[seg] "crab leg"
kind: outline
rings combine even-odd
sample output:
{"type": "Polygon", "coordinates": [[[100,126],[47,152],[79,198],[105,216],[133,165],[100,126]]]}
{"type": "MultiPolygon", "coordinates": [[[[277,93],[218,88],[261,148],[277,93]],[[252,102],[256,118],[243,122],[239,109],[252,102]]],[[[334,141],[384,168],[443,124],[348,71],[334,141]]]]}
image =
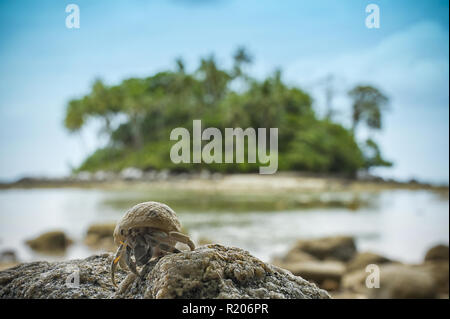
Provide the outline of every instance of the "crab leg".
{"type": "Polygon", "coordinates": [[[128,267],[135,275],[139,276],[139,274],[136,268],[136,264],[131,258],[133,252],[132,248],[128,245],[126,246],[125,257],[125,262],[128,267]]]}
{"type": "Polygon", "coordinates": [[[117,264],[121,258],[123,254],[124,250],[123,251],[124,243],[120,244],[117,250],[114,258],[111,265],[111,277],[113,285],[117,287],[117,285],[115,281],[115,276],[114,278],[115,271],[117,267],[117,264]]]}
{"type": "Polygon", "coordinates": [[[159,243],[158,248],[163,251],[167,252],[180,253],[181,251],[174,247],[166,244],[164,243],[159,243]]]}
{"type": "Polygon", "coordinates": [[[178,241],[188,245],[189,246],[191,250],[195,250],[195,246],[193,242],[191,241],[189,237],[179,232],[177,232],[173,231],[169,233],[169,236],[177,240],[178,241]]]}

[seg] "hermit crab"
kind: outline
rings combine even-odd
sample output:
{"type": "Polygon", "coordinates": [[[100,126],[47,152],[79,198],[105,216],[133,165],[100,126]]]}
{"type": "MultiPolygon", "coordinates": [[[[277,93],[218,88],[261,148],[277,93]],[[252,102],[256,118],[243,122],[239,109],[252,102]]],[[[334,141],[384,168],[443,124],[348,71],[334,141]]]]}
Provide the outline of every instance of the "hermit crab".
{"type": "Polygon", "coordinates": [[[195,246],[188,236],[181,233],[181,225],[174,211],[167,205],[157,202],[150,202],[139,203],[128,210],[125,214],[118,222],[114,231],[114,240],[118,247],[115,257],[112,262],[111,267],[111,277],[112,283],[117,287],[114,276],[118,262],[123,269],[128,268],[134,275],[139,276],[137,266],[143,266],[147,264],[152,257],[160,257],[169,253],[177,253],[181,252],[175,246],[178,241],[187,245],[191,250],[195,250],[195,246]]]}

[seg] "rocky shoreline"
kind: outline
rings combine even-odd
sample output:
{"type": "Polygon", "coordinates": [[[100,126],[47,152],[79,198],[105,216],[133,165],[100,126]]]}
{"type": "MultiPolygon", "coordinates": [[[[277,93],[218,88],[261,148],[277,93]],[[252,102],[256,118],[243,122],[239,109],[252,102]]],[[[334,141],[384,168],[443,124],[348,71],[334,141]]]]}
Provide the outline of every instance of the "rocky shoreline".
{"type": "Polygon", "coordinates": [[[421,298],[449,298],[449,247],[445,245],[436,245],[428,250],[422,263],[414,265],[406,264],[393,260],[372,252],[358,252],[353,238],[348,236],[336,236],[306,240],[299,240],[284,257],[272,259],[273,264],[315,283],[320,287],[328,291],[335,298],[363,298],[386,299],[406,298],[410,299],[421,298]],[[379,288],[369,288],[365,281],[374,270],[379,273],[379,288]]]}
{"type": "Polygon", "coordinates": [[[241,249],[216,245],[199,246],[195,251],[186,251],[176,254],[171,254],[149,263],[141,272],[141,278],[135,278],[129,285],[124,285],[130,277],[125,271],[119,270],[116,277],[122,283],[117,289],[112,285],[110,277],[110,266],[113,254],[94,255],[85,259],[51,263],[43,262],[25,263],[0,272],[0,298],[124,298],[128,299],[143,298],[223,298],[240,299],[244,298],[311,299],[323,299],[330,298],[329,294],[315,285],[278,267],[263,262],[241,249]]]}
{"type": "MultiPolygon", "coordinates": [[[[334,298],[357,299],[376,298],[449,298],[449,247],[445,245],[437,245],[429,249],[421,264],[404,264],[369,251],[358,251],[353,236],[335,236],[319,238],[298,240],[285,255],[274,258],[268,264],[258,260],[247,252],[238,248],[221,246],[203,238],[197,245],[202,245],[191,255],[186,251],[179,255],[163,257],[171,261],[163,265],[164,271],[182,264],[186,267],[171,273],[162,279],[156,273],[150,274],[151,282],[159,280],[161,285],[169,285],[165,280],[174,281],[170,286],[171,290],[179,280],[187,286],[194,284],[185,282],[193,272],[199,278],[207,278],[204,272],[216,271],[223,280],[223,269],[239,277],[238,272],[243,271],[242,276],[254,276],[259,270],[254,269],[255,264],[260,265],[265,271],[281,273],[298,278],[313,283],[330,294],[334,298]],[[379,288],[369,288],[365,281],[374,269],[379,272],[379,288]],[[202,269],[203,273],[198,273],[198,269],[202,269]]],[[[155,290],[150,293],[148,283],[139,281],[132,286],[132,292],[121,290],[116,291],[109,281],[109,267],[112,257],[111,252],[116,249],[112,236],[114,224],[94,224],[88,228],[83,243],[95,251],[109,252],[79,260],[51,263],[46,262],[20,263],[14,257],[13,252],[5,252],[0,259],[0,283],[0,297],[39,298],[46,296],[27,292],[16,292],[21,283],[13,278],[26,276],[31,271],[48,275],[60,284],[64,269],[71,269],[75,266],[86,271],[94,282],[98,283],[99,287],[90,285],[86,280],[86,289],[73,295],[70,289],[61,294],[55,290],[47,291],[51,298],[108,298],[112,296],[116,298],[153,298],[157,296],[176,297],[173,291],[167,294],[162,294],[155,290]]],[[[63,252],[72,242],[63,232],[53,231],[26,241],[30,248],[43,253],[52,254],[63,252]]],[[[247,297],[256,298],[302,298],[301,293],[290,293],[279,287],[275,289],[271,284],[261,282],[257,285],[268,285],[274,289],[271,293],[265,291],[260,295],[248,292],[235,292],[237,288],[232,285],[236,278],[231,276],[228,288],[218,288],[220,297],[239,298],[247,297]],[[280,296],[275,291],[284,291],[280,296]]],[[[197,298],[216,298],[209,293],[201,293],[197,298]]],[[[123,270],[118,275],[119,282],[126,278],[123,270]]],[[[51,282],[45,282],[46,286],[56,285],[51,282]]],[[[184,291],[183,285],[176,291],[184,291]]],[[[152,269],[157,265],[152,263],[152,269]]],[[[182,292],[181,296],[188,297],[182,292]]],[[[27,287],[28,283],[22,282],[27,287]]]]}
{"type": "Polygon", "coordinates": [[[393,188],[402,189],[425,189],[448,192],[448,185],[434,185],[413,180],[402,182],[391,179],[385,179],[376,176],[366,175],[354,178],[338,175],[323,175],[310,173],[292,172],[279,172],[273,175],[245,174],[227,174],[215,173],[205,170],[187,173],[173,172],[168,170],[154,171],[143,171],[136,168],[127,168],[120,172],[98,171],[93,173],[89,172],[81,172],[65,177],[56,178],[42,177],[25,177],[13,182],[0,182],[0,189],[23,188],[43,188],[66,187],[97,188],[105,188],[109,189],[147,185],[162,187],[170,186],[174,189],[202,189],[207,191],[211,185],[215,190],[221,190],[248,189],[248,186],[256,186],[258,190],[262,187],[272,189],[289,189],[317,191],[341,190],[356,191],[389,189],[393,188]],[[190,183],[179,183],[183,181],[189,181],[190,183]]]}

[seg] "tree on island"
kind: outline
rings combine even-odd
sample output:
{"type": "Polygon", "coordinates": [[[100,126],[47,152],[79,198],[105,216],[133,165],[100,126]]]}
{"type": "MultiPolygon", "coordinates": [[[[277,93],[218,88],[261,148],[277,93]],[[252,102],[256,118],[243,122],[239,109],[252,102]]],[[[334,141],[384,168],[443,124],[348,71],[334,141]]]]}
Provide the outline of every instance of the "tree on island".
{"type": "MultiPolygon", "coordinates": [[[[353,132],[330,119],[320,119],[313,108],[311,96],[300,88],[287,85],[282,79],[282,73],[280,69],[263,79],[255,79],[245,72],[245,65],[249,65],[253,59],[244,48],[239,48],[233,55],[233,64],[229,70],[220,67],[213,56],[201,59],[199,67],[192,72],[187,72],[183,60],[177,58],[175,70],[168,70],[143,78],[128,78],[116,85],[107,85],[97,79],[88,94],[68,102],[64,124],[70,132],[77,132],[87,125],[90,119],[100,119],[103,125],[100,133],[108,135],[109,143],[89,156],[76,170],[81,171],[111,170],[117,171],[130,166],[146,169],[168,169],[176,171],[207,169],[220,172],[257,172],[260,163],[207,164],[203,163],[186,165],[171,163],[169,156],[172,144],[169,139],[170,131],[178,126],[191,130],[194,119],[201,119],[204,127],[216,127],[223,132],[227,127],[279,128],[279,141],[278,146],[279,170],[289,170],[353,175],[368,164],[364,157],[362,148],[356,143],[353,132]]],[[[365,118],[367,111],[359,112],[358,121],[365,118]]],[[[368,103],[364,102],[356,108],[366,110],[368,103]]]]}
{"type": "MultiPolygon", "coordinates": [[[[366,85],[359,85],[348,92],[348,94],[352,101],[352,132],[356,137],[356,130],[360,123],[364,122],[370,130],[378,131],[382,129],[382,114],[387,108],[389,101],[388,97],[375,87],[366,85]]],[[[368,138],[364,143],[362,147],[365,160],[364,166],[363,168],[367,170],[372,167],[379,166],[384,166],[388,167],[392,166],[392,163],[383,159],[379,147],[372,138],[368,138]]]]}

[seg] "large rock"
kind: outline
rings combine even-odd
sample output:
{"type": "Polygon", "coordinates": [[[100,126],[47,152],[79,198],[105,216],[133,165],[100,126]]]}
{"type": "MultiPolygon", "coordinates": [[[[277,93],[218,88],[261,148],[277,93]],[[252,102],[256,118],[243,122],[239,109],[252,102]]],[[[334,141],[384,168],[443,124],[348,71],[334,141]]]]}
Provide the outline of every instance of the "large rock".
{"type": "Polygon", "coordinates": [[[303,261],[301,262],[289,262],[281,264],[280,267],[288,270],[297,276],[300,276],[317,284],[324,289],[333,291],[338,289],[340,285],[341,279],[344,273],[346,268],[344,263],[339,261],[303,261]]]}
{"type": "Polygon", "coordinates": [[[441,244],[433,247],[428,250],[424,258],[424,263],[420,267],[425,270],[429,272],[433,278],[437,287],[438,293],[445,297],[445,295],[448,299],[449,289],[449,246],[441,244]]]}
{"type": "Polygon", "coordinates": [[[429,261],[444,260],[449,261],[449,246],[443,245],[436,245],[428,250],[426,254],[424,259],[425,261],[429,261]]]}
{"type": "Polygon", "coordinates": [[[0,252],[0,271],[16,266],[19,262],[15,251],[11,249],[7,249],[0,252]]]}
{"type": "Polygon", "coordinates": [[[108,251],[114,251],[116,248],[113,238],[113,234],[115,227],[115,223],[109,223],[107,224],[94,224],[89,227],[87,231],[86,235],[84,239],[84,243],[88,246],[93,249],[102,249],[108,251]]]}
{"type": "Polygon", "coordinates": [[[287,254],[281,257],[276,257],[271,260],[272,264],[279,266],[279,267],[289,269],[285,267],[283,267],[287,264],[292,264],[301,263],[305,262],[318,261],[318,259],[311,255],[305,252],[299,250],[293,249],[291,249],[287,254]]]}
{"type": "Polygon", "coordinates": [[[65,251],[65,249],[73,242],[65,234],[63,231],[50,231],[43,234],[33,239],[27,240],[26,243],[31,249],[42,252],[51,253],[60,253],[65,251]]]}
{"type": "Polygon", "coordinates": [[[316,239],[304,240],[299,240],[291,250],[288,254],[291,254],[297,251],[305,252],[321,260],[328,259],[333,259],[343,261],[348,261],[355,255],[356,251],[356,246],[353,238],[348,236],[336,236],[332,237],[328,237],[316,239]]]}
{"type": "MultiPolygon", "coordinates": [[[[23,264],[0,273],[0,298],[160,298],[329,298],[328,293],[313,284],[282,269],[262,262],[242,249],[215,245],[200,246],[194,251],[189,251],[168,255],[150,263],[142,270],[141,279],[137,279],[122,291],[117,291],[110,281],[110,265],[113,257],[111,254],[95,255],[85,259],[65,262],[38,262],[23,264]],[[79,286],[73,288],[65,282],[72,277],[76,277],[79,273],[79,286]]],[[[128,273],[118,269],[116,279],[122,282],[128,273]]]]}
{"type": "Polygon", "coordinates": [[[17,255],[15,251],[11,249],[7,249],[0,252],[0,262],[17,262],[18,260],[17,255]]]}
{"type": "Polygon", "coordinates": [[[419,267],[392,263],[383,265],[379,267],[380,273],[380,284],[379,288],[368,288],[365,283],[366,279],[369,274],[363,270],[355,271],[345,275],[342,280],[342,285],[345,290],[366,295],[370,298],[383,299],[397,299],[434,298],[438,297],[438,291],[436,283],[432,275],[427,271],[419,267]]]}
{"type": "Polygon", "coordinates": [[[391,262],[391,260],[383,256],[370,252],[360,252],[362,253],[357,253],[347,264],[347,272],[350,272],[356,270],[365,269],[368,265],[373,264],[380,265],[386,263],[391,262]]]}
{"type": "Polygon", "coordinates": [[[449,289],[449,261],[441,260],[437,260],[435,261],[428,261],[417,267],[423,270],[428,272],[432,277],[436,286],[437,292],[448,299],[449,289]]]}

